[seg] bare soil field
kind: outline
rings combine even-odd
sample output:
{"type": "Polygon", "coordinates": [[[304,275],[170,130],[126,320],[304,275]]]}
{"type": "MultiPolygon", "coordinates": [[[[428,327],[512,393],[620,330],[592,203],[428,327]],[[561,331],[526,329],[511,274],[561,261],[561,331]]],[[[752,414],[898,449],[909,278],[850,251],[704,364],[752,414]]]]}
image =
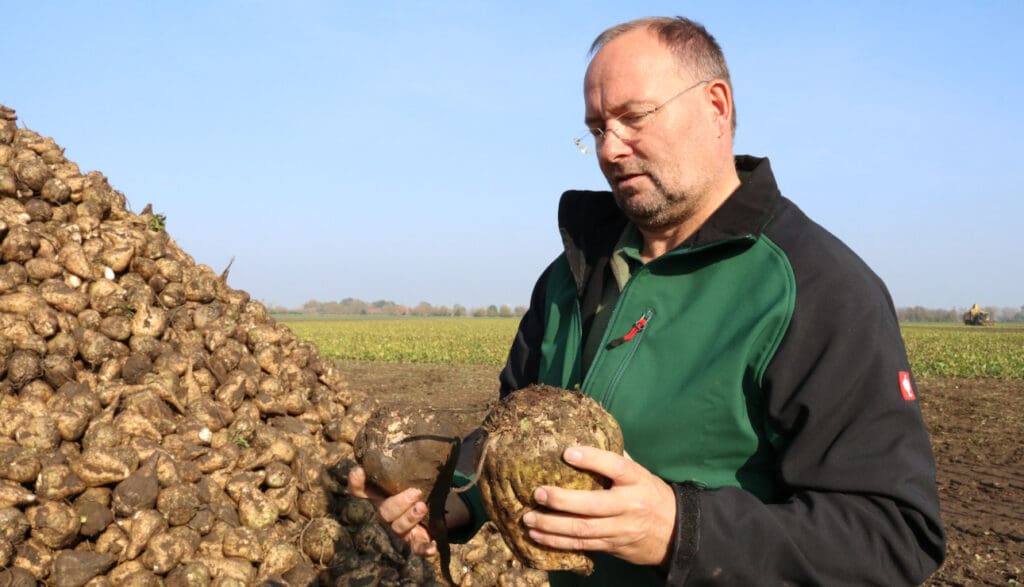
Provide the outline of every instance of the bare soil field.
{"type": "Polygon", "coordinates": [[[918,381],[919,395],[936,456],[943,520],[948,537],[946,562],[929,584],[936,585],[1019,585],[1024,582],[1024,381],[1014,380],[933,378],[918,381]]]}
{"type": "MultiPolygon", "coordinates": [[[[935,452],[943,520],[949,538],[946,564],[925,584],[937,586],[968,585],[1019,585],[1024,582],[1024,380],[931,378],[918,380],[918,393],[935,452]]],[[[496,398],[498,368],[491,366],[464,366],[405,364],[339,360],[339,365],[351,386],[388,403],[409,403],[458,408],[479,407],[483,410],[496,398]]]]}

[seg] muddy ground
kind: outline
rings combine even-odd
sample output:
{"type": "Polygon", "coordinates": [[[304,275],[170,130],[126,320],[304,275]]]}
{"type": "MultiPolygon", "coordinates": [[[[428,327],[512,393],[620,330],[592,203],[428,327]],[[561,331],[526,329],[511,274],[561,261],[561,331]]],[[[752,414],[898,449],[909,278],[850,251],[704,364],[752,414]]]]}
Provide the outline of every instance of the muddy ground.
{"type": "MultiPolygon", "coordinates": [[[[918,392],[936,455],[943,521],[948,535],[948,551],[946,563],[926,584],[931,585],[1019,585],[1024,583],[1024,381],[933,378],[918,381],[918,392]]],[[[422,402],[445,407],[484,406],[496,396],[498,368],[491,367],[397,364],[342,361],[340,365],[353,388],[365,391],[385,402],[408,403],[422,402]]]]}

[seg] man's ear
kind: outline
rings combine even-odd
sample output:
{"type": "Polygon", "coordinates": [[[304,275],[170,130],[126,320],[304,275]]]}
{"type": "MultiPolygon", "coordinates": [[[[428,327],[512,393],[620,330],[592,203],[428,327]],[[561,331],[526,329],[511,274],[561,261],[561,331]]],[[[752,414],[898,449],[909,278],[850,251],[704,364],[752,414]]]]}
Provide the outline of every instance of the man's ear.
{"type": "Polygon", "coordinates": [[[731,122],[733,115],[733,98],[731,89],[725,81],[720,79],[714,79],[709,82],[707,91],[711,108],[711,112],[715,123],[718,127],[720,137],[727,133],[731,133],[731,122]]]}

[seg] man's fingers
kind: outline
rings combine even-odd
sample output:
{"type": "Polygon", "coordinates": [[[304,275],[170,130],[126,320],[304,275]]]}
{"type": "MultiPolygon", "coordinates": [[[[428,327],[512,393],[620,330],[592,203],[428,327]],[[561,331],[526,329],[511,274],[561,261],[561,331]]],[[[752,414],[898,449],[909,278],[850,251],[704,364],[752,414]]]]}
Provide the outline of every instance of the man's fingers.
{"type": "Polygon", "coordinates": [[[524,515],[522,519],[523,523],[532,530],[537,530],[545,534],[549,534],[575,538],[596,539],[607,538],[614,534],[614,528],[609,525],[606,518],[593,518],[589,517],[558,514],[548,514],[537,511],[532,511],[524,515]]]}
{"type": "Polygon", "coordinates": [[[365,472],[362,468],[357,466],[351,469],[348,476],[349,488],[349,493],[355,497],[371,500],[376,504],[384,500],[388,496],[382,492],[373,484],[367,482],[365,472]]]}
{"type": "Polygon", "coordinates": [[[422,502],[417,502],[404,511],[390,522],[390,527],[397,535],[402,536],[411,531],[417,528],[427,513],[427,506],[422,502]]]}
{"type": "MultiPolygon", "coordinates": [[[[554,510],[591,517],[609,517],[621,514],[623,510],[623,504],[619,496],[610,491],[573,490],[546,486],[535,489],[534,498],[538,503],[554,510]]],[[[573,467],[583,470],[592,471],[610,479],[614,486],[633,485],[643,479],[644,469],[634,461],[621,455],[593,447],[577,446],[566,449],[563,454],[564,460],[573,467]]]]}
{"type": "Polygon", "coordinates": [[[623,510],[623,502],[609,491],[576,490],[547,486],[543,486],[534,491],[534,498],[539,504],[556,511],[592,517],[611,517],[621,514],[623,510]]]}
{"type": "Polygon", "coordinates": [[[532,540],[543,545],[562,550],[610,551],[614,545],[608,539],[602,538],[583,538],[554,534],[550,534],[534,530],[530,530],[529,535],[532,540]]]}
{"type": "Polygon", "coordinates": [[[433,556],[438,552],[428,532],[421,524],[428,512],[426,504],[421,501],[422,494],[420,490],[412,488],[387,498],[372,486],[367,484],[365,471],[359,466],[351,468],[348,475],[349,493],[353,496],[374,501],[377,508],[378,516],[390,530],[410,544],[412,551],[421,556],[433,556]]]}
{"type": "Polygon", "coordinates": [[[431,540],[428,534],[424,530],[422,540],[418,536],[410,542],[411,548],[414,554],[424,557],[433,556],[437,554],[436,544],[431,540]]]}
{"type": "MultiPolygon", "coordinates": [[[[621,514],[623,510],[623,504],[618,496],[609,491],[574,490],[544,486],[535,490],[534,497],[538,503],[558,511],[592,517],[609,517],[621,514]]],[[[577,446],[564,450],[563,457],[568,464],[579,469],[592,471],[612,480],[613,485],[631,485],[640,481],[645,470],[632,460],[618,454],[593,447],[577,446]]]]}
{"type": "Polygon", "coordinates": [[[422,494],[421,490],[414,488],[409,488],[386,499],[378,505],[378,511],[382,519],[389,524],[409,512],[412,507],[419,502],[422,494]]]}
{"type": "Polygon", "coordinates": [[[362,467],[357,466],[350,469],[348,475],[349,493],[356,497],[366,499],[368,496],[365,490],[366,475],[362,467]]]}
{"type": "Polygon", "coordinates": [[[568,447],[563,453],[563,457],[567,463],[574,467],[598,473],[612,480],[614,484],[630,483],[639,478],[638,473],[644,470],[631,459],[618,454],[593,447],[585,446],[568,447]]]}

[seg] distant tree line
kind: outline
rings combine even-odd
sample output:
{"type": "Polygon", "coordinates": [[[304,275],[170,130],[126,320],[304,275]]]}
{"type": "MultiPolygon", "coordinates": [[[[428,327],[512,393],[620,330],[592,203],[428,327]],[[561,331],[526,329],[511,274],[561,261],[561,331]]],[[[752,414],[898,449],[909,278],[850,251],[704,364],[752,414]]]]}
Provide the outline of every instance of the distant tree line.
{"type": "MultiPolygon", "coordinates": [[[[970,308],[966,307],[962,308],[938,309],[927,308],[919,306],[897,308],[897,316],[900,322],[962,322],[963,314],[970,308]]],[[[1024,322],[1024,305],[1019,308],[986,306],[981,309],[988,312],[992,320],[996,322],[1024,322]]]]}
{"type": "MultiPolygon", "coordinates": [[[[387,300],[368,302],[353,298],[346,298],[339,301],[324,301],[310,300],[297,309],[274,305],[268,305],[268,311],[276,314],[297,313],[319,315],[367,315],[441,317],[520,317],[527,311],[527,306],[492,305],[468,308],[460,304],[436,306],[424,301],[414,306],[408,306],[387,300]]],[[[963,314],[969,307],[943,309],[927,308],[919,306],[897,308],[897,316],[900,322],[961,322],[963,314]]],[[[1024,322],[1024,305],[1019,308],[987,306],[983,308],[995,322],[1024,322]]]]}
{"type": "Polygon", "coordinates": [[[298,310],[270,304],[267,309],[274,314],[295,313],[321,315],[366,315],[440,317],[461,317],[465,316],[478,317],[520,317],[527,311],[526,306],[493,305],[468,308],[460,304],[436,306],[424,301],[414,306],[408,306],[387,300],[368,302],[353,298],[346,298],[339,301],[324,301],[312,300],[305,302],[298,310]]]}

